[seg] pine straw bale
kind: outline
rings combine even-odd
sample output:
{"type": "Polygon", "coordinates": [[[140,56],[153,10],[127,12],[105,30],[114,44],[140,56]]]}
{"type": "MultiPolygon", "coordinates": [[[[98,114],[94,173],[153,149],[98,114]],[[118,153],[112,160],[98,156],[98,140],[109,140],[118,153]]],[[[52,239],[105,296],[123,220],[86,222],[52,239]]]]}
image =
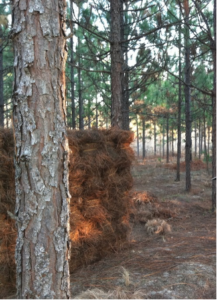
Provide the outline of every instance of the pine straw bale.
{"type": "Polygon", "coordinates": [[[163,235],[168,233],[171,232],[171,227],[165,220],[159,219],[153,219],[146,222],[145,229],[149,235],[157,234],[161,234],[163,235]]]}
{"type": "Polygon", "coordinates": [[[70,270],[73,271],[80,266],[92,262],[101,258],[116,248],[122,247],[126,240],[130,229],[129,220],[129,216],[131,208],[131,200],[129,194],[130,189],[132,188],[133,180],[130,172],[130,168],[134,155],[130,145],[133,139],[133,134],[129,132],[115,129],[105,130],[97,130],[76,131],[68,131],[69,145],[71,150],[69,180],[70,192],[72,197],[70,206],[71,214],[70,220],[71,226],[72,254],[73,259],[70,264],[70,270]],[[81,221],[77,222],[78,218],[81,221]]]}
{"type": "Polygon", "coordinates": [[[129,291],[122,289],[119,287],[112,291],[110,290],[107,292],[97,288],[91,289],[85,290],[87,291],[82,292],[74,297],[74,299],[146,299],[147,295],[143,292],[139,290],[134,292],[129,291]]]}
{"type": "MultiPolygon", "coordinates": [[[[118,247],[120,248],[124,245],[130,228],[129,221],[130,204],[129,192],[132,186],[132,177],[130,173],[130,167],[133,157],[133,152],[129,145],[133,139],[133,133],[112,129],[110,130],[72,131],[68,130],[69,146],[71,150],[69,170],[69,178],[70,192],[72,196],[70,206],[71,214],[70,218],[71,230],[70,235],[72,242],[72,248],[71,271],[81,266],[97,260],[118,247]]],[[[0,134],[0,211],[12,226],[14,226],[13,220],[8,220],[7,211],[14,212],[15,202],[14,165],[13,159],[14,149],[13,130],[1,129],[0,134]]],[[[14,252],[10,243],[15,244],[15,233],[11,238],[10,242],[6,243],[9,251],[12,255],[11,261],[14,269],[14,252]]],[[[2,239],[3,233],[1,232],[0,238],[2,239]]]]}

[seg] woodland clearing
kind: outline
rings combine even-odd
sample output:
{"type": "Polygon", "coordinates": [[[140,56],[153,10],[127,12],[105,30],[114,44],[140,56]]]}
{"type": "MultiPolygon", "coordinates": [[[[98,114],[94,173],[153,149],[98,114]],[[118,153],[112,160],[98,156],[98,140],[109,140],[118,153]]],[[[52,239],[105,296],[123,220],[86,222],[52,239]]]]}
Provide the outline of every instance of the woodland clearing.
{"type": "MultiPolygon", "coordinates": [[[[72,298],[113,299],[139,298],[144,299],[216,299],[216,215],[211,212],[211,175],[207,172],[205,163],[195,160],[192,166],[192,192],[186,193],[184,189],[185,173],[181,166],[181,182],[176,182],[175,158],[171,159],[170,163],[166,164],[163,159],[150,157],[144,161],[140,160],[134,163],[131,169],[134,180],[134,184],[131,196],[135,204],[131,214],[131,231],[128,244],[123,244],[123,248],[110,254],[96,262],[82,267],[71,273],[71,286],[72,298]],[[151,226],[147,227],[148,221],[160,220],[161,224],[157,229],[160,234],[151,234],[151,226]]],[[[4,294],[4,298],[15,298],[14,290],[10,288],[11,293],[4,294]]]]}
{"type": "Polygon", "coordinates": [[[172,231],[162,235],[155,234],[150,236],[145,230],[145,224],[140,222],[132,223],[132,231],[130,237],[129,245],[120,251],[110,255],[100,261],[78,270],[71,275],[71,286],[73,298],[117,298],[176,299],[184,298],[189,299],[216,299],[216,281],[215,277],[216,271],[216,216],[211,211],[211,175],[207,171],[203,163],[194,163],[192,174],[192,190],[189,194],[184,191],[185,172],[181,172],[181,182],[175,182],[175,157],[169,165],[157,158],[149,158],[142,162],[138,162],[133,165],[132,170],[134,181],[133,194],[138,196],[145,192],[153,193],[158,199],[161,208],[170,211],[172,216],[163,219],[172,227],[172,231]]]}

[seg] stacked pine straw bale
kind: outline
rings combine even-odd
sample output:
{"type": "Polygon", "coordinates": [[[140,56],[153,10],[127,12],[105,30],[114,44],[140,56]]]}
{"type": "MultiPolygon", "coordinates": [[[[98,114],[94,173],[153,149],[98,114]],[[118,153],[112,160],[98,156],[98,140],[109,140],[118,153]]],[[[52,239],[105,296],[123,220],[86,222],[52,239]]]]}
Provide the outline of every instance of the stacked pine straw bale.
{"type": "MultiPolygon", "coordinates": [[[[71,254],[71,271],[81,266],[86,265],[101,258],[111,251],[121,247],[126,241],[129,230],[129,217],[131,205],[129,192],[132,186],[133,182],[130,170],[131,163],[134,157],[133,151],[130,147],[130,144],[133,140],[133,134],[127,131],[113,130],[68,131],[69,143],[71,150],[70,156],[69,175],[71,199],[71,214],[70,218],[71,228],[70,236],[72,241],[71,254]]],[[[14,220],[9,215],[11,211],[13,215],[15,207],[14,154],[14,144],[13,131],[10,129],[4,129],[0,128],[0,291],[1,297],[6,297],[8,289],[12,293],[15,288],[15,265],[14,256],[16,240],[16,232],[14,220]]]]}
{"type": "Polygon", "coordinates": [[[14,142],[12,130],[0,128],[0,293],[3,298],[7,295],[8,289],[12,294],[15,290],[15,265],[14,256],[16,239],[16,235],[15,222],[9,217],[8,212],[14,213],[15,201],[14,164],[14,142]]]}
{"type": "Polygon", "coordinates": [[[71,196],[71,202],[70,207],[71,215],[70,219],[71,231],[70,236],[72,243],[70,270],[73,271],[82,265],[86,265],[103,257],[108,253],[118,248],[120,249],[126,241],[130,229],[129,220],[132,205],[131,201],[130,192],[133,184],[133,180],[130,172],[130,168],[134,155],[130,145],[133,140],[133,133],[126,131],[114,129],[108,130],[68,131],[69,146],[71,150],[70,158],[69,177],[69,184],[71,196]]]}

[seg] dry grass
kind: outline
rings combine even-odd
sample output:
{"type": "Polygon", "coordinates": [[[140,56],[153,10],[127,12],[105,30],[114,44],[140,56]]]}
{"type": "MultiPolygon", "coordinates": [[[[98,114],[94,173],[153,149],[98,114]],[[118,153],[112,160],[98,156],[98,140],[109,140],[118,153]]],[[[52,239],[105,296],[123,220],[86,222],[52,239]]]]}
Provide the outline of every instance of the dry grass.
{"type": "Polygon", "coordinates": [[[85,290],[87,291],[82,292],[74,297],[74,299],[146,299],[146,297],[145,293],[139,290],[132,292],[122,289],[118,287],[114,290],[110,290],[107,292],[97,288],[91,289],[85,290]]]}

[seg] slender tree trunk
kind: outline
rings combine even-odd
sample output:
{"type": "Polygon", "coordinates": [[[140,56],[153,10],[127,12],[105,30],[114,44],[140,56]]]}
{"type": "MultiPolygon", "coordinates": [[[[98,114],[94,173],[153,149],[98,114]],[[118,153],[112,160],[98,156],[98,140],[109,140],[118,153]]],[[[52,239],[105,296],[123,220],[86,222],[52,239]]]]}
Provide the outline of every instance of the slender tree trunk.
{"type": "Polygon", "coordinates": [[[201,121],[199,118],[199,127],[198,125],[199,134],[198,132],[199,138],[199,159],[201,159],[201,153],[202,151],[201,146],[202,144],[201,139],[202,141],[201,134],[201,121]]]}
{"type": "MultiPolygon", "coordinates": [[[[82,130],[84,129],[84,123],[83,116],[84,118],[83,104],[82,91],[81,74],[81,66],[80,53],[78,52],[79,57],[78,62],[78,88],[79,104],[79,129],[82,130]]],[[[78,43],[78,49],[80,48],[79,46],[79,42],[78,43]]],[[[79,41],[79,38],[78,40],[79,41]]]]}
{"type": "MultiPolygon", "coordinates": [[[[122,83],[122,112],[123,120],[122,129],[127,130],[129,130],[129,83],[128,62],[128,43],[122,43],[121,46],[122,46],[122,50],[123,60],[124,60],[122,74],[123,72],[122,78],[123,82],[122,83]]],[[[122,22],[121,27],[121,41],[123,40],[127,40],[128,36],[128,35],[124,33],[129,31],[127,27],[130,25],[127,25],[128,21],[127,15],[128,5],[128,1],[125,1],[125,8],[124,10],[123,4],[124,0],[120,0],[121,5],[122,9],[121,18],[122,22]],[[127,11],[124,14],[123,10],[127,11]]]]}
{"type": "Polygon", "coordinates": [[[112,126],[116,126],[123,129],[122,107],[123,103],[122,95],[123,96],[122,90],[123,76],[123,56],[121,44],[121,34],[122,14],[121,14],[123,5],[122,7],[123,0],[110,0],[111,18],[111,41],[110,45],[111,59],[111,94],[112,98],[111,123],[112,126]]]}
{"type": "Polygon", "coordinates": [[[163,159],[165,156],[165,142],[164,144],[165,140],[165,134],[164,121],[163,124],[163,137],[162,141],[163,151],[163,159]]]}
{"type": "Polygon", "coordinates": [[[154,122],[154,155],[156,156],[157,151],[156,150],[156,143],[157,145],[156,136],[156,122],[154,122]]]}
{"type": "MultiPolygon", "coordinates": [[[[180,167],[181,149],[181,104],[182,98],[181,100],[182,94],[181,88],[182,90],[181,75],[182,72],[181,67],[181,23],[180,21],[179,28],[179,86],[178,105],[178,120],[177,129],[178,133],[177,144],[177,166],[176,181],[180,181],[180,167]]],[[[179,18],[181,21],[181,8],[179,18]]]]}
{"type": "Polygon", "coordinates": [[[17,268],[17,286],[18,298],[27,299],[70,298],[70,287],[68,259],[70,254],[69,229],[69,205],[68,178],[68,142],[66,138],[65,84],[65,69],[66,53],[65,49],[66,45],[64,19],[65,21],[65,1],[61,0],[56,1],[51,0],[45,4],[41,1],[29,1],[14,1],[13,12],[13,20],[14,63],[15,73],[13,97],[13,118],[15,141],[15,171],[16,201],[15,216],[18,231],[15,256],[17,268]]]}
{"type": "Polygon", "coordinates": [[[210,157],[210,126],[207,127],[208,131],[208,136],[207,147],[208,145],[207,152],[210,157]]]}
{"type": "Polygon", "coordinates": [[[190,80],[191,69],[190,62],[190,43],[189,22],[189,0],[186,0],[185,13],[185,111],[186,133],[186,140],[185,151],[186,173],[186,191],[190,192],[191,188],[191,110],[190,106],[191,101],[190,80]]]}
{"type": "Polygon", "coordinates": [[[197,123],[195,120],[195,159],[197,156],[197,123]]]}
{"type": "MultiPolygon", "coordinates": [[[[75,113],[75,101],[74,84],[75,86],[74,77],[74,66],[73,68],[74,60],[74,53],[73,46],[74,44],[73,35],[70,39],[71,57],[71,64],[70,68],[71,74],[71,113],[72,121],[71,125],[74,130],[76,128],[75,113]]],[[[70,18],[72,18],[73,10],[73,2],[74,1],[70,0],[70,18]]],[[[72,30],[73,32],[73,28],[72,26],[72,30]]],[[[72,23],[73,25],[73,22],[72,23]]]]}
{"type": "Polygon", "coordinates": [[[172,127],[172,158],[174,155],[174,135],[173,124],[172,127]]]}
{"type": "Polygon", "coordinates": [[[166,120],[167,122],[167,129],[166,127],[167,133],[167,157],[166,162],[169,163],[169,118],[168,115],[166,120]]]}
{"type": "Polygon", "coordinates": [[[96,127],[98,130],[98,107],[97,96],[96,99],[96,127]]]}
{"type": "Polygon", "coordinates": [[[145,127],[146,125],[144,117],[142,121],[143,129],[143,140],[142,138],[143,144],[143,160],[145,158],[146,154],[146,148],[145,150],[146,144],[146,140],[145,127]]]}
{"type": "MultiPolygon", "coordinates": [[[[214,42],[212,46],[213,60],[213,67],[214,71],[213,82],[213,87],[212,106],[212,178],[216,178],[216,1],[214,0],[213,19],[214,38],[214,42]]],[[[212,180],[212,210],[215,211],[216,207],[216,180],[212,180]]]]}
{"type": "Polygon", "coordinates": [[[4,127],[4,99],[3,82],[3,55],[2,38],[2,29],[0,25],[0,126],[4,127]]]}
{"type": "Polygon", "coordinates": [[[136,114],[136,118],[137,132],[137,155],[139,158],[139,128],[138,121],[138,117],[136,114]]]}

